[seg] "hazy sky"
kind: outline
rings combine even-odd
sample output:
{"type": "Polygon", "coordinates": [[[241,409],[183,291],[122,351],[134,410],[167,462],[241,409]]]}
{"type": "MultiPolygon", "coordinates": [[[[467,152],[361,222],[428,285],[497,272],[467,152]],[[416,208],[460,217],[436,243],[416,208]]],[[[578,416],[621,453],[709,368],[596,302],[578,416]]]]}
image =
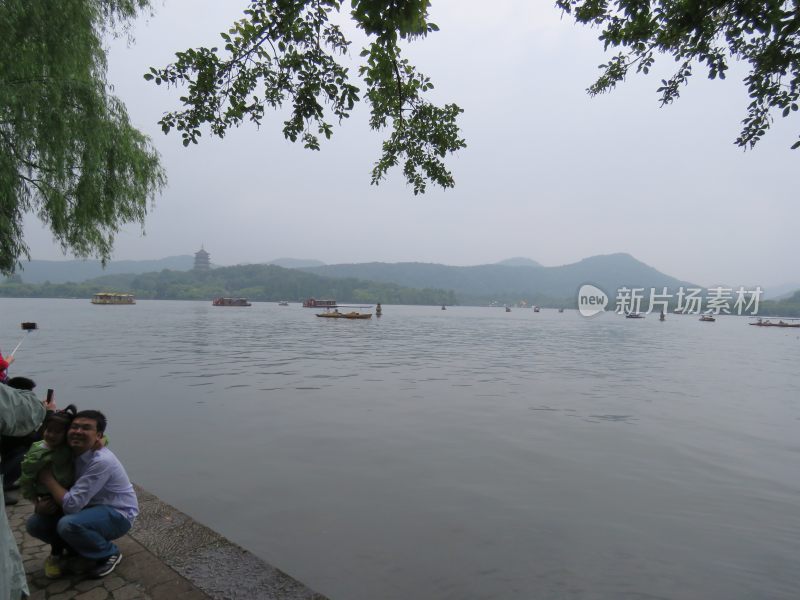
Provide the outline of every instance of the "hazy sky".
{"type": "MultiPolygon", "coordinates": [[[[457,188],[414,196],[398,170],[379,186],[370,186],[370,169],[379,155],[383,134],[369,131],[366,110],[360,110],[316,153],[282,139],[283,114],[271,113],[259,131],[248,124],[219,141],[206,134],[199,145],[184,149],[179,135],[164,136],[156,123],[164,111],[177,108],[177,94],[142,80],[148,67],[168,64],[178,49],[219,43],[218,33],[240,16],[246,0],[166,0],[133,27],[134,43],[115,39],[110,46],[110,82],[127,105],[133,122],[152,137],[168,172],[169,184],[147,217],[144,238],[137,226],[128,227],[118,235],[114,259],[140,259],[192,253],[203,244],[217,265],[264,261],[280,257],[315,258],[327,262],[416,261],[463,265],[490,263],[513,256],[527,256],[549,266],[570,263],[591,255],[624,251],[668,274],[705,285],[773,285],[800,280],[797,270],[799,208],[796,179],[800,151],[789,151],[800,127],[800,119],[780,119],[755,150],[745,152],[733,145],[748,102],[741,80],[744,70],[734,66],[727,80],[709,82],[699,70],[674,106],[659,108],[656,90],[675,63],[663,57],[649,77],[633,77],[610,95],[590,99],[585,92],[605,58],[595,30],[576,25],[547,2],[528,0],[433,0],[431,18],[442,30],[412,45],[407,55],[436,84],[435,101],[455,102],[465,109],[460,121],[469,147],[449,159],[457,188]]],[[[64,259],[64,255],[32,217],[25,231],[35,259],[64,259]]]]}

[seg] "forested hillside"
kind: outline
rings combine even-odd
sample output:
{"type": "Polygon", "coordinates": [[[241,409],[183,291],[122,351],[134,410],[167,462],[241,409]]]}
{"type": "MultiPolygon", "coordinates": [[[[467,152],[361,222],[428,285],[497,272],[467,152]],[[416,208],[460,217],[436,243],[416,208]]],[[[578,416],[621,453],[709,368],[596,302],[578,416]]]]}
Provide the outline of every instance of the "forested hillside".
{"type": "Polygon", "coordinates": [[[221,296],[246,297],[258,301],[298,300],[309,297],[334,298],[341,302],[353,302],[399,304],[455,304],[458,300],[453,292],[440,289],[413,289],[390,283],[380,283],[351,278],[329,278],[294,269],[288,269],[273,265],[249,265],[219,268],[208,271],[164,271],[151,273],[108,275],[80,283],[42,284],[28,284],[13,278],[0,285],[0,297],[49,297],[88,298],[99,291],[113,291],[131,293],[141,299],[209,300],[221,296]]]}

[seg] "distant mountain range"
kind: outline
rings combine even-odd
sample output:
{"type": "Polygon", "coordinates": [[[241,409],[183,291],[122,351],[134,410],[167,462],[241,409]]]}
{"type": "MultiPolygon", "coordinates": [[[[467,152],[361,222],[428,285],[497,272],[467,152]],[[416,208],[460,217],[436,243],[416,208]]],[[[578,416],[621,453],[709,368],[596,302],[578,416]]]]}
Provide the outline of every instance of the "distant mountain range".
{"type": "Polygon", "coordinates": [[[580,286],[586,283],[596,285],[613,297],[617,289],[624,287],[657,288],[700,287],[662,273],[627,254],[611,254],[591,257],[572,264],[555,267],[498,264],[463,267],[424,263],[368,263],[329,265],[302,269],[308,272],[330,277],[350,277],[379,282],[390,282],[403,286],[421,289],[432,287],[453,290],[461,303],[514,302],[522,300],[539,304],[574,299],[580,286]]]}
{"type": "Polygon", "coordinates": [[[270,264],[224,267],[208,270],[173,271],[169,270],[139,274],[112,274],[82,282],[31,284],[12,279],[0,284],[0,297],[87,298],[99,292],[112,291],[131,293],[139,299],[182,300],[210,300],[221,296],[244,297],[258,301],[302,300],[310,297],[335,299],[340,302],[440,305],[458,303],[453,291],[438,289],[417,290],[390,283],[372,282],[349,278],[328,278],[296,269],[289,269],[270,264]]]}
{"type": "Polygon", "coordinates": [[[780,316],[797,318],[800,317],[800,289],[794,293],[779,300],[767,300],[761,303],[759,314],[766,316],[780,316]]]}
{"type": "MultiPolygon", "coordinates": [[[[38,284],[48,281],[52,283],[81,282],[107,275],[124,274],[136,274],[158,272],[166,269],[176,271],[188,271],[194,267],[194,255],[180,255],[153,260],[117,260],[108,262],[105,269],[98,260],[65,260],[61,261],[35,260],[23,263],[23,268],[17,274],[24,282],[38,284]]],[[[325,262],[314,259],[302,259],[284,257],[256,264],[270,264],[291,269],[297,269],[326,266],[325,262]]],[[[509,259],[496,263],[511,266],[542,266],[532,259],[518,257],[509,259]]]]}
{"type": "MultiPolygon", "coordinates": [[[[457,302],[464,304],[487,304],[491,302],[514,303],[523,300],[536,304],[567,305],[575,300],[577,291],[582,284],[589,283],[598,286],[611,296],[621,287],[659,288],[699,287],[660,272],[627,254],[612,254],[591,257],[572,264],[555,267],[546,267],[528,258],[511,258],[495,264],[462,267],[428,263],[383,263],[379,262],[327,265],[319,260],[280,258],[267,264],[334,279],[349,279],[386,284],[419,290],[448,290],[454,293],[457,302]]],[[[22,282],[36,284],[48,281],[52,284],[89,282],[99,277],[98,283],[112,283],[107,276],[152,273],[164,271],[191,271],[194,258],[186,255],[151,261],[113,261],[103,270],[98,261],[31,261],[20,274],[22,282]]],[[[242,277],[237,275],[237,289],[245,289],[252,286],[242,277]]],[[[270,296],[261,286],[264,282],[258,281],[259,295],[270,296]]],[[[123,284],[123,280],[116,279],[116,285],[123,284]]],[[[315,286],[316,293],[321,293],[320,288],[315,286]]]]}
{"type": "MultiPolygon", "coordinates": [[[[194,267],[194,255],[180,255],[154,260],[128,260],[110,261],[104,269],[101,262],[96,260],[72,260],[58,261],[34,260],[23,264],[23,269],[16,274],[25,282],[39,284],[48,281],[53,284],[71,282],[79,283],[107,275],[126,274],[137,274],[159,272],[166,269],[174,271],[188,271],[194,267]]],[[[265,263],[288,268],[316,267],[326,265],[322,261],[310,259],[279,258],[265,263]]]]}
{"type": "Polygon", "coordinates": [[[538,267],[542,267],[542,265],[536,261],[529,258],[521,257],[515,257],[500,261],[494,264],[506,266],[521,266],[538,267]]]}
{"type": "Polygon", "coordinates": [[[781,300],[791,298],[800,288],[800,282],[792,283],[773,286],[765,288],[763,298],[766,300],[781,300]]]}
{"type": "MultiPolygon", "coordinates": [[[[575,307],[579,286],[588,283],[603,289],[614,303],[617,290],[623,287],[661,290],[665,286],[673,294],[680,288],[703,288],[665,274],[626,253],[590,257],[572,264],[548,268],[530,259],[517,257],[491,264],[463,267],[429,263],[363,263],[327,265],[320,260],[281,258],[262,264],[216,267],[209,271],[193,271],[194,257],[187,255],[147,261],[113,261],[103,270],[98,261],[30,261],[20,274],[0,283],[0,297],[88,297],[99,291],[127,291],[141,298],[174,299],[210,299],[217,296],[238,296],[267,301],[282,299],[296,300],[311,296],[335,298],[340,301],[375,302],[406,304],[450,304],[483,305],[492,303],[513,304],[523,301],[550,307],[575,307]]],[[[800,291],[786,293],[793,285],[766,290],[763,314],[800,316],[800,291]]]]}
{"type": "Polygon", "coordinates": [[[194,264],[194,257],[190,255],[182,255],[153,260],[143,260],[139,261],[129,260],[110,261],[104,269],[100,261],[94,260],[75,260],[57,261],[35,260],[23,263],[22,268],[17,274],[24,282],[40,284],[48,281],[52,283],[81,282],[107,275],[124,274],[136,274],[161,271],[165,269],[176,271],[186,271],[192,269],[194,264]]]}
{"type": "Polygon", "coordinates": [[[327,264],[322,261],[311,259],[280,258],[279,258],[278,259],[272,260],[267,263],[285,268],[294,269],[323,266],[327,264]]]}

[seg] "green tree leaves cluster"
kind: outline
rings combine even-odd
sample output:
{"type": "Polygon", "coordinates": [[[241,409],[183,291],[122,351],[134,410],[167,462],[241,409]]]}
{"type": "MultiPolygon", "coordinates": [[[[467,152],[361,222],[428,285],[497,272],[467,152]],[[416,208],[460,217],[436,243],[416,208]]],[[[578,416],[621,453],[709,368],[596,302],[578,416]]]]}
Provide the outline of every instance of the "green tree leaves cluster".
{"type": "MultiPolygon", "coordinates": [[[[161,69],[153,68],[144,77],[157,83],[187,88],[179,110],[167,113],[160,122],[163,132],[180,131],[184,145],[196,143],[206,125],[214,136],[224,137],[228,129],[247,120],[260,125],[267,110],[289,105],[292,112],[283,127],[283,135],[292,142],[300,140],[306,148],[319,150],[321,137],[330,138],[333,130],[331,121],[347,119],[363,93],[351,80],[349,69],[341,62],[351,44],[333,18],[343,9],[341,0],[251,0],[243,18],[221,34],[223,47],[202,47],[177,53],[175,62],[161,69]]],[[[424,94],[434,88],[429,78],[421,74],[401,56],[400,41],[423,37],[438,28],[427,20],[429,0],[351,0],[351,17],[372,41],[360,54],[366,61],[358,70],[366,85],[366,97],[371,107],[369,124],[374,131],[392,127],[372,172],[372,183],[379,184],[389,169],[402,163],[403,173],[416,194],[425,191],[428,180],[445,188],[454,186],[453,176],[445,166],[444,157],[466,146],[455,121],[462,110],[453,103],[440,107],[424,99],[424,94]]]]}
{"type": "Polygon", "coordinates": [[[0,273],[13,273],[21,257],[30,257],[23,236],[23,217],[32,212],[48,226],[63,249],[80,256],[94,255],[106,261],[110,257],[114,236],[122,224],[144,221],[148,200],[163,186],[165,177],[157,156],[148,139],[130,124],[124,105],[110,93],[105,79],[106,58],[101,39],[104,32],[133,18],[139,10],[149,5],[147,0],[62,0],[56,4],[45,0],[3,0],[0,4],[0,273]]]}
{"type": "MultiPolygon", "coordinates": [[[[751,99],[736,145],[752,148],[764,135],[778,113],[785,117],[798,110],[800,86],[800,3],[796,0],[632,0],[557,0],[556,4],[578,22],[601,28],[600,38],[606,49],[621,49],[608,63],[601,65],[602,73],[588,91],[593,95],[610,91],[632,71],[647,74],[653,65],[657,54],[671,55],[678,64],[674,74],[658,88],[663,106],[679,98],[681,88],[687,84],[696,64],[703,66],[711,79],[724,78],[731,59],[749,63],[749,71],[744,81],[751,99]]],[[[800,140],[792,148],[800,147],[800,140]]]]}

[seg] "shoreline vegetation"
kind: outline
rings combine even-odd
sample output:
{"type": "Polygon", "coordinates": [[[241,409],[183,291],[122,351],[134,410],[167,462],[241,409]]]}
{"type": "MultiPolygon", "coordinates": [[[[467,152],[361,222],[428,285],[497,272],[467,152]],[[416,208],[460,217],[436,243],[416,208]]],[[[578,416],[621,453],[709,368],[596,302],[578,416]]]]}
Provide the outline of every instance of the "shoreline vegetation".
{"type": "MultiPolygon", "coordinates": [[[[555,309],[576,309],[577,298],[544,293],[525,293],[525,298],[517,291],[492,290],[488,285],[479,293],[429,287],[410,287],[391,282],[348,277],[325,276],[303,270],[293,269],[267,264],[215,268],[208,271],[175,271],[166,269],[159,272],[107,275],[77,283],[26,283],[19,274],[0,282],[0,298],[47,298],[90,299],[94,294],[110,290],[134,294],[137,299],[172,300],[210,300],[216,297],[245,297],[257,302],[276,302],[288,299],[299,301],[309,297],[336,298],[339,302],[406,305],[532,306],[555,309]]],[[[800,290],[790,297],[780,300],[764,300],[760,302],[758,316],[800,317],[800,290]]],[[[646,300],[641,307],[642,312],[649,310],[646,300]]],[[[614,310],[613,299],[606,310],[614,310]]],[[[677,307],[670,302],[669,313],[677,307]]]]}
{"type": "Polygon", "coordinates": [[[790,297],[780,300],[771,300],[763,301],[760,306],[759,315],[767,316],[790,317],[800,317],[800,289],[790,297]]]}
{"type": "Polygon", "coordinates": [[[116,291],[132,294],[138,299],[177,300],[210,300],[217,297],[246,297],[253,301],[276,302],[287,299],[301,300],[309,297],[324,298],[331,297],[341,301],[366,303],[452,305],[458,302],[453,291],[429,288],[420,289],[401,286],[396,284],[361,280],[354,278],[338,278],[324,277],[293,269],[287,269],[273,265],[247,265],[243,266],[217,268],[207,271],[180,271],[164,270],[152,273],[108,275],[78,283],[25,283],[20,276],[13,276],[0,283],[0,297],[33,298],[90,298],[98,292],[116,291]]]}

